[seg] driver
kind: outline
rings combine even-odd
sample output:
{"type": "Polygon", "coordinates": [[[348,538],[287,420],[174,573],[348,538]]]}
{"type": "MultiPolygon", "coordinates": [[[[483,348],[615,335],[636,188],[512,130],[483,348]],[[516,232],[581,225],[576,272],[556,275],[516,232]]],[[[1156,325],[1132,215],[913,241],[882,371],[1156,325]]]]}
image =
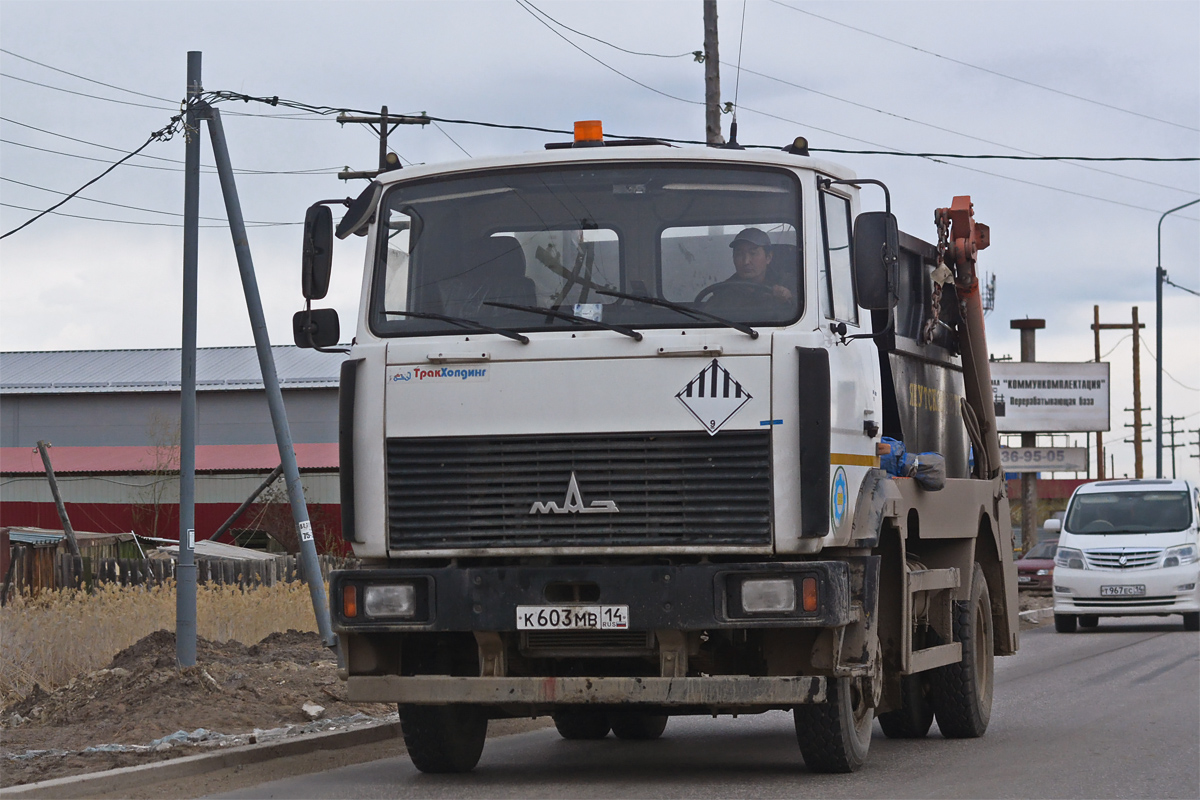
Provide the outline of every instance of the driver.
{"type": "Polygon", "coordinates": [[[726,280],[725,283],[747,283],[759,285],[769,290],[774,297],[784,301],[790,301],[794,298],[792,291],[784,285],[784,279],[778,270],[772,268],[771,264],[773,255],[771,241],[768,235],[758,228],[750,227],[742,230],[731,243],[735,274],[726,280]]]}

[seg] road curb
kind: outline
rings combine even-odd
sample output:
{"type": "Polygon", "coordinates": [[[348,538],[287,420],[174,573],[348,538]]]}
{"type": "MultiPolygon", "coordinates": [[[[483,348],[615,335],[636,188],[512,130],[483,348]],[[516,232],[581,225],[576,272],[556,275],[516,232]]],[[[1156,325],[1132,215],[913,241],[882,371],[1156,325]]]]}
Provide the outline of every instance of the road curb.
{"type": "Polygon", "coordinates": [[[280,758],[326,750],[344,749],[400,737],[401,731],[398,721],[342,731],[310,734],[279,742],[241,746],[156,762],[8,787],[0,789],[0,798],[77,798],[126,789],[130,786],[184,778],[225,768],[258,763],[280,758]]]}
{"type": "Polygon", "coordinates": [[[1053,615],[1053,608],[1039,608],[1019,612],[1019,617],[1024,620],[1037,624],[1044,618],[1047,618],[1053,615]]]}

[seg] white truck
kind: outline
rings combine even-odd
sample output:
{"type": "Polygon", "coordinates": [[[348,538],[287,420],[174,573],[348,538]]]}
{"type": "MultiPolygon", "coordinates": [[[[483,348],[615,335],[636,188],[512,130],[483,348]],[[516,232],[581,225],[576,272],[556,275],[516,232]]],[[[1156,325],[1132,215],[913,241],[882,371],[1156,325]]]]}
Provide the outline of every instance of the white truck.
{"type": "Polygon", "coordinates": [[[965,196],[937,212],[938,246],[898,232],[891,210],[859,212],[859,187],[878,183],[810,155],[802,139],[778,151],[675,147],[651,141],[606,142],[585,125],[577,139],[530,154],[381,172],[356,201],[321,201],[305,220],[304,308],[293,321],[298,345],[328,349],[340,339],[336,311],[311,308],[327,292],[334,232],[330,204],[348,204],[336,235],[366,235],[367,258],[354,339],[340,377],[341,529],[364,567],[331,575],[330,602],[343,679],[352,700],[397,703],[409,754],[422,772],[468,772],[480,759],[489,719],[549,715],[566,739],[660,737],[670,716],[793,711],[799,750],[811,771],[849,773],[864,763],[875,718],[889,737],[924,737],[936,716],[943,737],[978,737],[986,731],[992,703],[993,657],[1017,651],[1018,625],[1011,527],[997,440],[975,258],[988,239],[965,196]],[[880,469],[885,436],[943,463],[945,479],[924,482],[880,469]]]}

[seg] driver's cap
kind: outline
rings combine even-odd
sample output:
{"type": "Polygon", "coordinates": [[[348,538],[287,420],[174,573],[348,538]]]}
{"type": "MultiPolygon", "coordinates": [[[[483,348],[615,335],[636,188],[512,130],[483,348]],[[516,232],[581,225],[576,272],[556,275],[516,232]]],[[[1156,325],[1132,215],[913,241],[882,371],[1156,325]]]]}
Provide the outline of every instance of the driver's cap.
{"type": "Polygon", "coordinates": [[[767,249],[771,248],[772,243],[768,235],[760,229],[751,227],[743,229],[733,240],[730,244],[731,248],[736,246],[740,242],[744,242],[767,249]]]}

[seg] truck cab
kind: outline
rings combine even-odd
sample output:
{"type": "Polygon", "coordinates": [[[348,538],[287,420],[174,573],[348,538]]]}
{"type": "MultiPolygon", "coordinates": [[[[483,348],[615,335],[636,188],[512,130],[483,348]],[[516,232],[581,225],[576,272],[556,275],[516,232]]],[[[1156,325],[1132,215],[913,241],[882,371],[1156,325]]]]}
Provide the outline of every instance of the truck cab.
{"type": "MultiPolygon", "coordinates": [[[[368,252],[354,341],[343,368],[340,410],[343,534],[365,566],[331,576],[331,603],[342,668],[352,699],[397,702],[409,751],[420,770],[469,771],[479,758],[489,718],[550,714],[566,738],[655,738],[673,715],[794,710],[800,753],[814,771],[851,771],[863,764],[876,715],[889,735],[923,737],[936,714],[944,735],[981,736],[991,710],[991,657],[1016,652],[1016,577],[991,402],[979,315],[972,338],[967,272],[959,288],[945,256],[975,225],[967,207],[939,248],[898,232],[889,211],[861,212],[859,191],[868,181],[798,150],[756,151],[579,142],[537,153],[381,173],[342,218],[337,235],[366,235],[368,252]],[[935,488],[881,468],[884,436],[943,459],[946,480],[935,488]]],[[[296,318],[297,343],[319,347],[336,342],[336,316],[310,308],[328,282],[330,215],[318,205],[306,225],[305,291],[311,305],[296,318]]]]}

